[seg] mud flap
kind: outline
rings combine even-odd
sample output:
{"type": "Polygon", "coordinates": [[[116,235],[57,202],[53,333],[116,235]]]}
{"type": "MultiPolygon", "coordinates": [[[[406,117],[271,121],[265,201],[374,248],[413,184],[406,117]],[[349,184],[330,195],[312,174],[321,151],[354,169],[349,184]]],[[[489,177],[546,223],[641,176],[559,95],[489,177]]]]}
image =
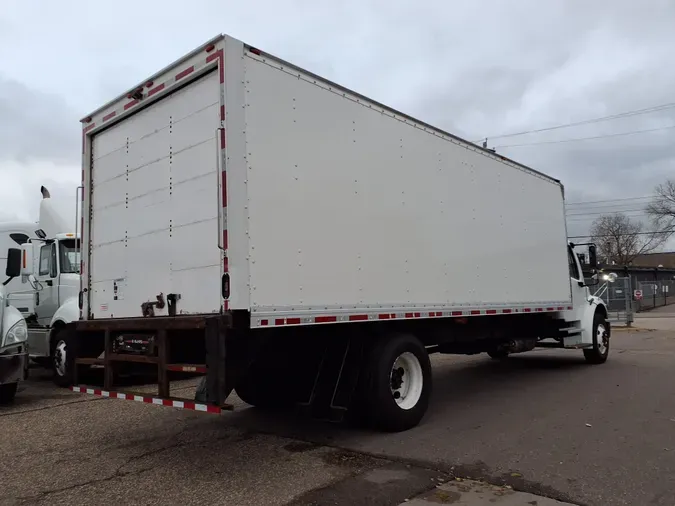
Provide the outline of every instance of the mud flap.
{"type": "Polygon", "coordinates": [[[227,374],[227,343],[229,322],[219,317],[206,319],[205,332],[205,340],[207,375],[200,380],[195,392],[195,401],[222,406],[234,387],[233,373],[227,374]]]}
{"type": "Polygon", "coordinates": [[[201,377],[197,385],[194,398],[196,402],[207,403],[209,402],[208,398],[206,376],[201,377]]]}

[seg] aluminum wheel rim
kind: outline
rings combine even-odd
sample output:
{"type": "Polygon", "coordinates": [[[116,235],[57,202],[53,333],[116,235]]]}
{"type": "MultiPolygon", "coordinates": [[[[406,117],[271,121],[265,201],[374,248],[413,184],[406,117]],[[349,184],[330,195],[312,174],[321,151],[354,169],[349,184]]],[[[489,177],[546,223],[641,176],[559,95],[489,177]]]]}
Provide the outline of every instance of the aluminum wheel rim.
{"type": "Polygon", "coordinates": [[[603,355],[606,353],[608,346],[608,340],[606,330],[603,324],[599,324],[597,327],[596,336],[598,352],[603,355]]]}
{"type": "Polygon", "coordinates": [[[420,400],[423,388],[424,379],[421,364],[415,355],[410,352],[405,352],[398,356],[393,365],[390,374],[390,385],[392,396],[400,409],[409,410],[415,407],[420,400]]]}
{"type": "Polygon", "coordinates": [[[59,341],[55,349],[54,354],[54,368],[57,374],[62,377],[66,375],[66,343],[63,341],[59,341]]]}

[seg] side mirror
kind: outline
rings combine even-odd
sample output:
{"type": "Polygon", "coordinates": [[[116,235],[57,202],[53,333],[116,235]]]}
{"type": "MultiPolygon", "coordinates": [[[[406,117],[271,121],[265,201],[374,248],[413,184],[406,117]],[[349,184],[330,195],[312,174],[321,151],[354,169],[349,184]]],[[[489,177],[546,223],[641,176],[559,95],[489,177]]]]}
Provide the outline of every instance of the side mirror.
{"type": "Polygon", "coordinates": [[[41,282],[37,280],[33,274],[31,274],[27,276],[28,281],[32,288],[37,291],[40,291],[44,289],[44,287],[41,282]]]}
{"type": "Polygon", "coordinates": [[[589,253],[589,264],[590,268],[595,269],[597,269],[597,255],[596,246],[594,245],[589,245],[588,251],[589,253]]]}
{"type": "Polygon", "coordinates": [[[21,276],[27,276],[34,274],[33,248],[35,246],[31,243],[24,243],[21,248],[22,257],[21,260],[21,276]]]}
{"type": "Polygon", "coordinates": [[[6,276],[13,278],[21,276],[21,266],[22,250],[15,248],[9,248],[7,255],[6,276]]]}

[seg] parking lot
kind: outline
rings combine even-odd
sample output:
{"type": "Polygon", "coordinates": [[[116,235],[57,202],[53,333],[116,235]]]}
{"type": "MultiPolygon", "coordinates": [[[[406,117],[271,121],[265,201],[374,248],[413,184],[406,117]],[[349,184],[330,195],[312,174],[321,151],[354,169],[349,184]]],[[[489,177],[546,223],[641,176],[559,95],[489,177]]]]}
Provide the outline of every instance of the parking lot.
{"type": "MultiPolygon", "coordinates": [[[[80,395],[52,386],[47,374],[35,368],[13,407],[0,409],[0,492],[0,504],[231,504],[235,505],[330,504],[396,504],[454,476],[475,478],[580,504],[672,506],[675,493],[675,397],[671,391],[675,357],[675,335],[672,331],[620,330],[613,336],[610,360],[602,366],[586,366],[580,352],[542,350],[495,362],[483,355],[472,357],[434,356],[434,391],[431,408],[421,426],[401,434],[382,434],[314,421],[284,413],[264,413],[237,402],[237,412],[213,415],[80,395]]],[[[194,379],[182,384],[189,395],[194,379]]]]}

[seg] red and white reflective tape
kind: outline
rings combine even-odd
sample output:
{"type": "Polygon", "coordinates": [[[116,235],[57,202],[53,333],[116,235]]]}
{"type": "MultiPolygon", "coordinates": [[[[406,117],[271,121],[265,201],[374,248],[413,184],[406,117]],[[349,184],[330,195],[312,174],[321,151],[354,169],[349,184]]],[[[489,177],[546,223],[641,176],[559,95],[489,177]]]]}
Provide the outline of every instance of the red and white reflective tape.
{"type": "Polygon", "coordinates": [[[222,410],[220,407],[188,401],[183,401],[159,398],[160,397],[143,396],[132,394],[127,394],[119,392],[109,391],[84,387],[71,386],[70,388],[73,392],[82,393],[103,397],[130,400],[143,403],[204,412],[216,414],[220,414],[222,410]]]}
{"type": "Polygon", "coordinates": [[[180,372],[191,372],[202,373],[206,374],[207,370],[206,366],[196,365],[181,365],[173,364],[166,366],[167,370],[171,371],[180,372]]]}
{"type": "Polygon", "coordinates": [[[264,327],[335,323],[387,320],[396,320],[446,317],[444,318],[490,315],[498,315],[541,312],[556,312],[573,310],[573,306],[557,306],[531,307],[518,307],[486,309],[442,310],[429,311],[368,313],[361,314],[323,315],[314,315],[270,318],[261,316],[252,318],[252,325],[264,327]]]}
{"type": "MultiPolygon", "coordinates": [[[[106,123],[128,111],[137,105],[142,104],[144,100],[164,91],[168,91],[173,85],[183,80],[187,77],[207,66],[213,63],[218,69],[221,86],[224,82],[224,67],[223,50],[214,48],[216,46],[210,46],[205,49],[205,57],[184,68],[177,69],[171,73],[165,81],[160,83],[149,81],[138,88],[128,93],[126,102],[115,104],[116,109],[110,109],[97,114],[97,118],[102,113],[101,124],[106,123]]],[[[94,127],[90,117],[84,120],[84,128],[85,132],[94,127]]],[[[225,137],[224,132],[221,135],[221,141],[224,148],[225,137]]]]}

